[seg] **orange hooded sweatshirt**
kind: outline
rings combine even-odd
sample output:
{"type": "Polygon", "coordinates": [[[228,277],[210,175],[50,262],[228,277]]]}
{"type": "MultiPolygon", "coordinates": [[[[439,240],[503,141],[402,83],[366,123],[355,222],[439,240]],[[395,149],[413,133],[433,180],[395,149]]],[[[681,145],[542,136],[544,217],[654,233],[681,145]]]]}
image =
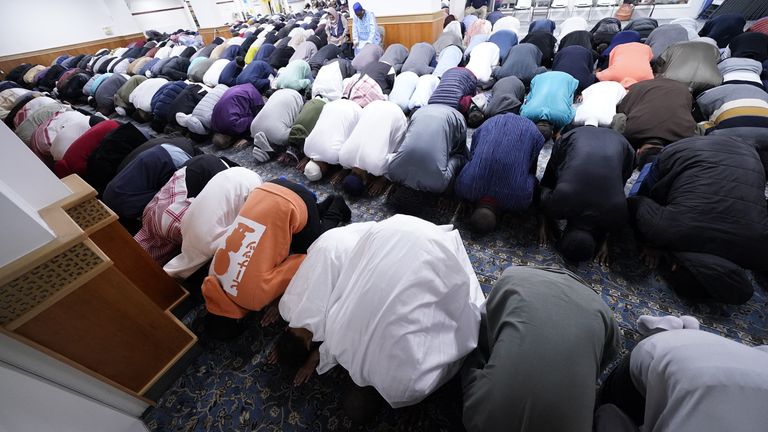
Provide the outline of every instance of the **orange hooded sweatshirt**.
{"type": "Polygon", "coordinates": [[[250,311],[258,311],[282,295],[304,258],[303,254],[290,255],[292,236],[302,230],[307,224],[308,214],[304,201],[294,192],[282,186],[272,183],[264,183],[250,193],[238,216],[228,230],[224,245],[216,251],[209,276],[203,282],[202,291],[208,311],[214,314],[236,319],[242,318],[250,311]]]}
{"type": "Polygon", "coordinates": [[[601,81],[615,81],[620,83],[626,88],[637,82],[654,78],[650,62],[653,57],[653,52],[649,46],[641,43],[634,42],[616,46],[610,53],[608,68],[596,74],[597,79],[601,81]]]}

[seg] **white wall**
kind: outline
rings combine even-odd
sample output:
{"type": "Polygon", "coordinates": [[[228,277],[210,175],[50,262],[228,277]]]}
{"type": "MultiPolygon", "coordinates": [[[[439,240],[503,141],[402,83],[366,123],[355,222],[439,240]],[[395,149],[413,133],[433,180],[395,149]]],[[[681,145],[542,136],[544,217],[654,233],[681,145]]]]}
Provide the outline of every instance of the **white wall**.
{"type": "Polygon", "coordinates": [[[22,372],[5,364],[0,363],[0,400],[0,431],[19,432],[34,432],[47,431],[70,432],[144,432],[148,430],[141,421],[89,399],[22,372]]]}
{"type": "Polygon", "coordinates": [[[149,12],[164,9],[181,7],[183,9],[179,9],[134,15],[133,18],[142,31],[149,30],[154,30],[171,33],[179,29],[196,29],[192,17],[184,6],[183,0],[124,0],[131,13],[149,12]]]}
{"type": "MultiPolygon", "coordinates": [[[[116,388],[88,374],[51,357],[36,349],[0,332],[0,364],[4,364],[49,382],[93,400],[97,401],[131,417],[138,417],[149,407],[148,403],[116,388]]],[[[1,384],[0,389],[4,389],[1,384]]]]}
{"type": "Polygon", "coordinates": [[[109,37],[129,34],[141,31],[131,17],[127,8],[121,0],[3,0],[0,6],[0,42],[0,56],[15,54],[90,41],[109,37]],[[106,34],[104,27],[108,27],[112,34],[106,34]]]}
{"type": "Polygon", "coordinates": [[[231,23],[238,19],[242,20],[242,16],[243,6],[241,0],[235,0],[230,2],[216,3],[218,9],[220,14],[224,18],[227,23],[231,23]]]}
{"type": "Polygon", "coordinates": [[[40,160],[4,123],[0,123],[0,141],[3,145],[3,154],[0,158],[0,180],[7,184],[30,204],[35,210],[39,210],[68,196],[71,192],[40,160]]]}
{"type": "Polygon", "coordinates": [[[0,220],[4,221],[0,234],[0,266],[10,263],[53,239],[53,234],[36,212],[68,196],[71,192],[29,149],[5,124],[0,124],[0,141],[3,145],[3,156],[0,160],[0,220]]]}
{"type": "Polygon", "coordinates": [[[359,1],[364,8],[373,12],[377,17],[382,16],[391,16],[415,14],[432,13],[440,10],[441,4],[440,0],[349,0],[350,8],[357,1],[359,1]]]}
{"type": "Polygon", "coordinates": [[[229,17],[225,17],[221,10],[217,5],[215,0],[190,0],[189,2],[194,11],[201,28],[209,28],[218,27],[224,25],[229,21],[229,17]]]}

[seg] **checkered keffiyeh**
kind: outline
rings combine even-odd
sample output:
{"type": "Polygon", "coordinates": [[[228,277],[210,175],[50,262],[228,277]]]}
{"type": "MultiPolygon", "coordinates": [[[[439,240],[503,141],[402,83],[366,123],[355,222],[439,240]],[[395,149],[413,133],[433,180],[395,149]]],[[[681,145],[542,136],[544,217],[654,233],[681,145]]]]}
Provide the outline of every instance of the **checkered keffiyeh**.
{"type": "Polygon", "coordinates": [[[343,91],[344,97],[357,103],[363,108],[373,101],[380,100],[387,100],[377,82],[367,75],[364,75],[358,79],[352,77],[347,83],[343,91]]]}
{"type": "Polygon", "coordinates": [[[182,241],[181,222],[191,202],[187,197],[186,180],[186,166],[176,171],[169,181],[165,184],[144,209],[142,219],[142,228],[134,237],[144,250],[159,263],[163,265],[175,255],[182,241]]]}

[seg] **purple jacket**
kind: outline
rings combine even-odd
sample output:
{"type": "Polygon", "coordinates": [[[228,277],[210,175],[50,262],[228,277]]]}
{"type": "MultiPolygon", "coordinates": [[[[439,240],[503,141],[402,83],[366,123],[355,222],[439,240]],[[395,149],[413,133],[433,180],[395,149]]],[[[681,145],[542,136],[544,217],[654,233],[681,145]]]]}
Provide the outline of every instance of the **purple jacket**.
{"type": "Polygon", "coordinates": [[[249,83],[234,86],[226,91],[214,107],[211,119],[211,128],[216,132],[232,136],[240,136],[249,132],[250,125],[253,119],[260,110],[264,104],[263,98],[257,89],[249,83]]]}

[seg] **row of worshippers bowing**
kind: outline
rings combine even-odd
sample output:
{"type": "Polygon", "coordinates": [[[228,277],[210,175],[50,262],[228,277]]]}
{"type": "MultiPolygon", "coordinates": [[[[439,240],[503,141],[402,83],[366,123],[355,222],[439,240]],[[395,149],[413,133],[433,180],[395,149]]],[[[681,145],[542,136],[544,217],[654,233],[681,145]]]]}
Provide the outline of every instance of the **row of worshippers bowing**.
{"type": "MultiPolygon", "coordinates": [[[[695,114],[691,83],[669,78],[596,83],[583,90],[581,106],[572,107],[578,80],[556,70],[532,76],[528,97],[514,91],[524,80],[514,75],[497,80],[485,105],[474,95],[478,79],[469,68],[448,68],[428,99],[406,122],[403,107],[389,100],[338,99],[327,101],[313,95],[318,78],[306,85],[312,99],[306,103],[296,89],[270,84],[267,102],[250,82],[211,89],[195,104],[189,104],[192,82],[167,80],[155,90],[139,88],[152,77],[117,96],[132,77],[114,90],[112,103],[157,126],[181,127],[186,134],[148,139],[134,124],[85,114],[71,105],[21,86],[25,77],[0,83],[0,116],[58,175],[81,174],[127,225],[141,225],[135,238],[173,276],[182,279],[201,269],[207,274],[202,285],[208,332],[221,338],[239,334],[248,311],[262,311],[265,326],[282,317],[289,326],[268,357],[297,368],[296,385],[339,364],[348,371],[354,384],[345,398],[351,416],[369,418],[381,398],[395,408],[417,403],[460,372],[465,402],[464,425],[470,430],[590,430],[593,424],[596,377],[615,356],[621,340],[609,307],[577,276],[562,269],[511,267],[485,300],[458,231],[403,214],[380,222],[350,223],[351,211],[340,194],[319,201],[305,186],[283,179],[268,181],[225,158],[201,154],[194,141],[212,133],[217,144],[224,147],[251,132],[258,145],[247,148],[264,161],[279,152],[308,156],[313,134],[320,130],[316,145],[335,141],[338,160],[350,142],[353,172],[334,173],[348,192],[360,192],[359,183],[376,184],[374,168],[384,166],[384,175],[414,191],[439,193],[451,190],[476,206],[470,224],[481,232],[494,226],[498,212],[522,210],[536,201],[544,214],[542,241],[548,239],[547,219],[568,221],[557,243],[563,255],[575,260],[591,258],[614,227],[630,220],[644,245],[669,253],[668,275],[678,293],[697,300],[744,303],[752,296],[752,284],[743,269],[765,270],[768,229],[763,152],[767,96],[752,74],[742,72],[697,94],[695,114]],[[542,181],[534,177],[539,153],[549,133],[557,138],[542,181]],[[626,200],[623,187],[644,147],[641,177],[626,200]],[[482,125],[474,132],[471,151],[466,148],[466,116],[480,112],[482,125]],[[617,98],[589,100],[590,89],[610,86],[617,98]],[[694,115],[704,115],[708,135],[698,136],[694,115]],[[156,93],[185,84],[176,97],[156,93]],[[218,98],[199,107],[217,88],[223,89],[218,98]],[[495,102],[509,107],[489,113],[495,102]],[[399,163],[403,179],[392,177],[399,163]],[[583,125],[575,119],[585,107],[583,125]],[[496,86],[512,82],[511,91],[496,86]]],[[[697,330],[698,322],[688,317],[645,317],[637,324],[644,334],[667,330],[642,341],[604,383],[595,423],[600,431],[640,426],[648,430],[759,430],[768,420],[760,406],[768,387],[765,352],[697,330]]],[[[328,63],[338,71],[351,65],[339,58],[328,63]]],[[[99,92],[115,72],[87,91],[99,92]]],[[[731,61],[746,58],[731,44],[731,61]]],[[[689,70],[707,69],[704,61],[689,70]]],[[[365,80],[363,73],[347,83],[365,80]]],[[[105,108],[93,94],[99,111],[105,108]]]]}
{"type": "MultiPolygon", "coordinates": [[[[533,42],[511,46],[501,67],[492,70],[485,54],[502,52],[497,42],[483,42],[471,49],[467,66],[439,70],[446,51],[462,49],[454,20],[434,44],[418,43],[410,50],[394,44],[378,60],[359,66],[366,52],[382,48],[371,45],[351,61],[339,57],[312,68],[303,59],[290,62],[275,79],[209,87],[189,79],[185,81],[108,72],[89,78],[83,89],[102,114],[118,110],[152,122],[156,130],[179,129],[197,141],[212,135],[216,146],[248,146],[257,160],[295,161],[311,182],[327,176],[351,195],[383,193],[391,180],[401,185],[389,197],[397,210],[418,215],[420,196],[409,192],[452,194],[475,206],[469,222],[478,232],[492,231],[501,213],[526,210],[534,202],[541,210],[541,243],[557,238],[558,249],[570,261],[607,260],[608,237],[631,221],[645,247],[644,261],[655,267],[659,250],[675,252],[668,276],[679,293],[690,298],[740,304],[749,300],[753,290],[745,269],[765,271],[766,210],[764,196],[768,97],[759,73],[768,56],[768,34],[747,31],[722,42],[728,55],[724,60],[714,44],[699,40],[671,43],[655,62],[664,68],[655,78],[650,68],[655,41],[671,42],[666,33],[689,37],[681,24],[667,24],[649,32],[647,43],[618,43],[623,33],[616,33],[604,51],[610,50],[608,68],[595,75],[616,79],[596,82],[593,75],[542,69],[540,50],[533,42]],[[540,182],[535,177],[538,155],[546,140],[556,137],[551,159],[540,182]],[[644,170],[627,200],[623,189],[635,166],[644,170]],[[292,65],[309,67],[307,78],[293,80],[292,65]],[[478,124],[469,150],[466,143],[467,123],[478,124]],[[564,230],[557,229],[556,220],[569,221],[564,230]],[[509,63],[516,74],[502,76],[509,63]],[[254,146],[242,138],[251,133],[254,146]],[[427,65],[439,58],[437,69],[427,65]]],[[[146,206],[185,160],[197,152],[190,138],[161,137],[139,146],[146,138],[135,126],[111,120],[90,128],[101,117],[90,117],[63,103],[26,88],[6,88],[0,96],[8,111],[5,123],[62,177],[74,172],[84,176],[124,220],[139,225],[146,206]],[[174,142],[185,150],[167,155],[164,173],[139,183],[136,178],[150,171],[139,163],[130,170],[122,170],[145,149],[161,143],[169,150],[174,142]],[[103,142],[123,145],[117,156],[103,156],[114,149],[103,142]]],[[[56,91],[66,87],[73,77],[106,64],[119,65],[120,54],[138,48],[136,44],[112,53],[74,59],[87,64],[55,83],[56,91]]],[[[604,32],[618,31],[616,20],[604,19],[580,39],[605,46],[604,32]]],[[[579,30],[562,34],[554,65],[571,49],[588,50],[587,46],[566,43],[579,30]]],[[[283,17],[251,20],[259,37],[281,25],[283,17]]],[[[159,43],[167,54],[193,52],[194,48],[172,38],[159,43]]],[[[555,43],[551,33],[535,30],[528,34],[555,43]]],[[[143,224],[167,230],[178,225],[165,223],[161,221],[143,224]]],[[[232,40],[200,48],[194,55],[229,44],[232,40]]],[[[167,247],[172,250],[181,243],[179,231],[167,247]]],[[[285,26],[287,40],[302,27],[285,26]]],[[[499,35],[514,32],[503,27],[490,35],[492,41],[499,35]]],[[[251,62],[236,78],[250,77],[251,62]]],[[[25,85],[27,74],[13,73],[25,85]]],[[[154,255],[163,265],[169,256],[154,255]]],[[[242,43],[254,36],[231,38],[242,43]]],[[[703,28],[719,29],[719,25],[708,23],[703,28]]],[[[18,85],[5,81],[2,88],[18,85]]]]}

